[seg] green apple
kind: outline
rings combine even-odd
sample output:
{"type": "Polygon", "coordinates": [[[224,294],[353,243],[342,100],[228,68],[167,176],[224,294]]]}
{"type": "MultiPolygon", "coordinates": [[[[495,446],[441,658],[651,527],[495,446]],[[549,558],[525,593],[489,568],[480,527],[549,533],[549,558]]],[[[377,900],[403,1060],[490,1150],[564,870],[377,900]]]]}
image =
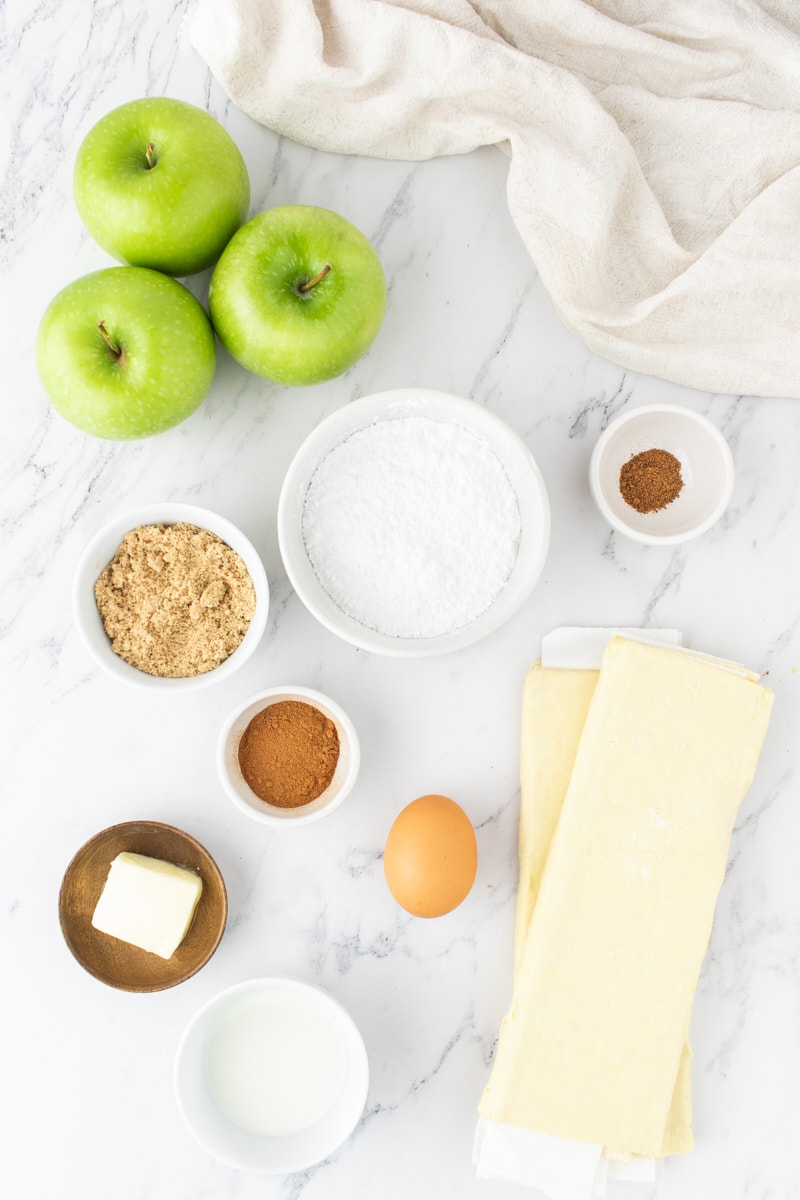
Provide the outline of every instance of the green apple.
{"type": "Polygon", "coordinates": [[[382,323],[386,304],[386,282],[380,260],[367,238],[346,219],[326,209],[309,206],[280,206],[252,218],[236,232],[224,251],[211,277],[208,308],[218,337],[232,356],[249,371],[286,385],[306,385],[328,380],[347,370],[371,345],[382,323]]]}
{"type": "Polygon", "coordinates": [[[251,185],[244,161],[229,133],[205,111],[182,101],[164,98],[144,98],[121,105],[102,118],[83,139],[75,162],[73,184],[78,212],[89,232],[102,248],[124,263],[156,269],[179,277],[211,267],[248,213],[251,185]]]}
{"type": "Polygon", "coordinates": [[[148,268],[116,267],[95,272],[75,280],[55,296],[42,317],[37,338],[36,359],[39,376],[55,409],[79,429],[102,438],[119,440],[146,437],[171,428],[194,412],[211,386],[215,369],[215,345],[213,331],[204,309],[182,283],[148,268]]]}

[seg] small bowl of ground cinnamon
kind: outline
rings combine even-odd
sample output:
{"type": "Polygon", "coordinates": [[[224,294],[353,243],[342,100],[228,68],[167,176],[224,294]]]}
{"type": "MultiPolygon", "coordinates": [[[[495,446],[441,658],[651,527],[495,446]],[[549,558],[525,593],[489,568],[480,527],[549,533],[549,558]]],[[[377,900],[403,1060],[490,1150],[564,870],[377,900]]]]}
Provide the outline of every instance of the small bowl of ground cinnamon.
{"type": "Polygon", "coordinates": [[[595,446],[590,463],[589,475],[590,491],[600,512],[616,530],[643,544],[678,544],[705,533],[720,519],[730,500],[734,482],[734,465],[731,450],[719,429],[708,418],[681,405],[647,405],[621,414],[604,431],[595,446]]]}
{"type": "Polygon", "coordinates": [[[269,603],[268,580],[258,553],[239,528],[217,513],[192,505],[165,501],[122,513],[103,526],[87,545],[76,572],[73,601],[76,624],[87,649],[102,667],[128,684],[167,692],[192,690],[224,679],[247,661],[262,638],[266,626],[269,603]]]}
{"type": "Polygon", "coordinates": [[[314,822],[336,810],[354,788],[360,765],[360,751],[357,733],[349,717],[336,702],[319,691],[299,686],[273,687],[250,697],[233,712],[222,729],[218,745],[218,769],[224,789],[237,808],[264,824],[289,828],[314,822]]]}

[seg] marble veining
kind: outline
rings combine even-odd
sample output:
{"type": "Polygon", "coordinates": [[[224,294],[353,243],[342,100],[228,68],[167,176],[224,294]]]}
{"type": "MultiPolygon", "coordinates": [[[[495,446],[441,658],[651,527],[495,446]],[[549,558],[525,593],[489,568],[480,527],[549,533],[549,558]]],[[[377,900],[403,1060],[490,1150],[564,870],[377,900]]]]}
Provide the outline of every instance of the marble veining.
{"type": "MultiPolygon", "coordinates": [[[[796,884],[800,690],[800,401],[704,395],[627,371],[592,354],[563,327],[506,213],[507,158],[496,149],[418,164],[351,159],[310,151],[257,126],[229,103],[183,36],[189,3],[124,5],[114,0],[75,5],[19,0],[2,11],[3,185],[0,201],[3,353],[0,362],[3,405],[0,612],[5,857],[0,886],[4,963],[2,1194],[20,1200],[255,1200],[344,1200],[375,1195],[385,1200],[515,1200],[524,1190],[475,1179],[470,1159],[475,1113],[510,993],[515,891],[520,689],[544,633],[559,624],[646,625],[682,628],[687,643],[759,669],[776,692],[775,712],[756,779],[740,813],[692,1018],[696,1149],[668,1165],[656,1185],[616,1189],[625,1200],[791,1200],[800,1196],[797,1123],[800,1107],[800,901],[796,884]],[[82,228],[70,194],[72,165],[82,135],[107,110],[133,97],[161,93],[200,104],[221,120],[243,150],[252,179],[252,212],[283,203],[322,204],[346,215],[374,241],[386,269],[390,297],[384,327],[368,355],[332,384],[292,392],[247,375],[221,353],[212,393],[191,420],[149,442],[113,445],[82,436],[50,411],[35,374],[33,349],[38,319],[51,296],[72,278],[111,264],[82,228]],[[287,581],[278,550],[275,515],[282,479],[294,452],[318,421],[355,397],[391,388],[424,385],[469,396],[506,420],[528,443],[543,470],[553,511],[552,545],[542,579],[525,607],[490,639],[449,657],[417,661],[381,660],[336,640],[305,611],[287,581]],[[367,1108],[353,1137],[326,1164],[284,1179],[240,1175],[207,1156],[184,1130],[172,1095],[172,1061],[180,1033],[197,1008],[217,990],[258,973],[294,975],[329,989],[352,1013],[366,1040],[372,1072],[367,1108]],[[71,583],[81,551],[99,524],[119,510],[160,499],[184,500],[216,509],[243,527],[263,557],[272,589],[269,625],[261,647],[242,671],[213,688],[173,700],[126,689],[96,668],[79,642],[71,611],[71,583]],[[57,919],[57,890],[71,854],[93,833],[118,821],[145,817],[181,825],[208,846],[227,880],[231,920],[218,952],[201,973],[172,991],[143,997],[109,990],[81,971],[62,942],[57,919]],[[609,531],[593,507],[587,484],[588,459],[597,436],[619,412],[654,401],[684,403],[715,420],[732,446],[738,478],[729,512],[707,536],[679,548],[643,548],[609,531]],[[363,759],[358,788],[333,818],[292,835],[266,832],[232,809],[217,780],[213,750],[227,713],[251,692],[282,683],[308,684],[339,699],[359,730],[363,759]],[[446,919],[416,922],[394,906],[383,882],[382,849],[390,824],[402,805],[431,790],[453,795],[470,813],[479,836],[479,873],[469,900],[446,919]]],[[[207,272],[189,283],[205,299],[207,272]]]]}

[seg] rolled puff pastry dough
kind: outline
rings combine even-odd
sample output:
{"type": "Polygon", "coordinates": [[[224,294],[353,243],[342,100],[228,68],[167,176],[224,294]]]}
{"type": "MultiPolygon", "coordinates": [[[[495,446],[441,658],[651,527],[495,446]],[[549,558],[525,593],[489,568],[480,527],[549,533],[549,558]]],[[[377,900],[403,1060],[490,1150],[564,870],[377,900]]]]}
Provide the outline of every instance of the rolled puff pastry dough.
{"type": "Polygon", "coordinates": [[[610,1154],[662,1155],[680,1072],[694,991],[708,940],[735,814],[753,775],[769,717],[773,696],[750,675],[728,670],[711,660],[618,638],[609,642],[575,753],[573,768],[552,836],[518,968],[511,1009],[504,1022],[494,1066],[479,1109],[484,1117],[606,1147],[610,1154]]]}
{"type": "Polygon", "coordinates": [[[515,972],[518,970],[552,838],[560,816],[589,707],[599,675],[598,670],[548,669],[536,663],[528,673],[523,689],[520,770],[520,793],[519,855],[520,877],[517,898],[515,933],[515,972]]]}
{"type": "MultiPolygon", "coordinates": [[[[590,669],[550,669],[536,663],[528,672],[523,689],[520,768],[521,794],[519,847],[520,879],[517,900],[515,939],[515,972],[518,971],[547,856],[568,787],[580,739],[600,672],[590,669]]],[[[687,1039],[684,1045],[659,1157],[688,1152],[693,1146],[691,1091],[691,1050],[687,1039]]]]}

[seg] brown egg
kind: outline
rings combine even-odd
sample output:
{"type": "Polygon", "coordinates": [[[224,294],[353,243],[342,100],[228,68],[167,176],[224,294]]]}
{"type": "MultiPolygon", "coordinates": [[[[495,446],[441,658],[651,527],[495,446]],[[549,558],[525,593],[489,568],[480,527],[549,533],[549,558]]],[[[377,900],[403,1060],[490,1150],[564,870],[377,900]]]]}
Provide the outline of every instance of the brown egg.
{"type": "Polygon", "coordinates": [[[472,824],[463,809],[451,799],[441,795],[426,795],[412,802],[400,812],[390,830],[384,851],[384,872],[389,889],[396,901],[406,910],[416,916],[429,918],[443,915],[453,910],[467,897],[475,878],[477,867],[477,843],[472,824]]]}

